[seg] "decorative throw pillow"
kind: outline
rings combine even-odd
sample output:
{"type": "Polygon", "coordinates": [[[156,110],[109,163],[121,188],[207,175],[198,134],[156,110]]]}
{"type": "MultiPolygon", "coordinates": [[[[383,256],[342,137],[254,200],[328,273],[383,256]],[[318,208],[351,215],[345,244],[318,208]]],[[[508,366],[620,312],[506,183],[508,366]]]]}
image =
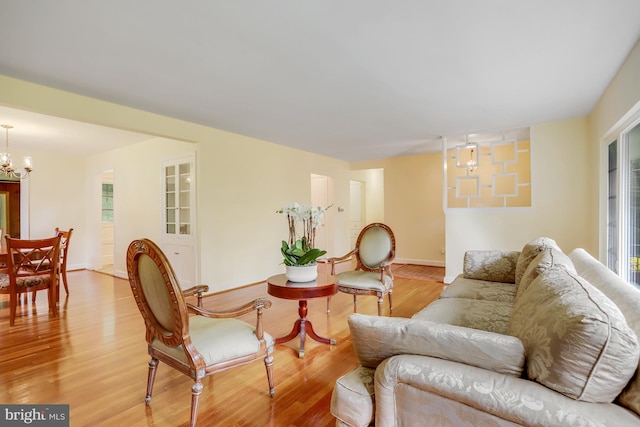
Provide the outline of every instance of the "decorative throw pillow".
{"type": "Polygon", "coordinates": [[[464,269],[463,274],[465,278],[496,282],[511,283],[515,283],[515,273],[517,261],[520,254],[519,251],[476,250],[470,250],[465,252],[464,261],[464,269]]]}
{"type": "Polygon", "coordinates": [[[526,244],[521,252],[516,265],[515,279],[515,283],[517,287],[526,269],[532,260],[544,249],[548,247],[554,247],[559,248],[556,242],[552,239],[545,237],[539,237],[526,244]]]}
{"type": "Polygon", "coordinates": [[[526,371],[529,378],[576,400],[600,403],[612,402],[629,381],[637,368],[640,349],[636,335],[628,326],[623,315],[614,303],[584,279],[559,267],[552,267],[540,274],[516,301],[509,327],[509,334],[519,337],[524,344],[527,357],[526,371]]]}
{"type": "Polygon", "coordinates": [[[570,258],[560,250],[554,247],[547,247],[540,252],[529,264],[521,278],[517,288],[516,298],[518,298],[526,289],[538,276],[541,273],[552,267],[558,266],[564,268],[573,273],[577,272],[570,258]]]}

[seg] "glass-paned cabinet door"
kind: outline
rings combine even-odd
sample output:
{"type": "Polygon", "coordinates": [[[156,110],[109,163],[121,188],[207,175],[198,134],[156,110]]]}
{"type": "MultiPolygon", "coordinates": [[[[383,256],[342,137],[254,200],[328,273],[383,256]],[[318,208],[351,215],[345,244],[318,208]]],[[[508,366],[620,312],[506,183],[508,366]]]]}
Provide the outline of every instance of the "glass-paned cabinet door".
{"type": "Polygon", "coordinates": [[[179,226],[178,233],[184,235],[191,235],[191,163],[183,163],[178,165],[179,178],[179,190],[178,194],[179,206],[179,226]]]}
{"type": "Polygon", "coordinates": [[[194,184],[195,175],[194,160],[191,158],[172,160],[163,163],[163,188],[164,210],[163,220],[164,224],[164,233],[167,235],[180,236],[191,236],[193,232],[194,216],[195,187],[194,184]]]}

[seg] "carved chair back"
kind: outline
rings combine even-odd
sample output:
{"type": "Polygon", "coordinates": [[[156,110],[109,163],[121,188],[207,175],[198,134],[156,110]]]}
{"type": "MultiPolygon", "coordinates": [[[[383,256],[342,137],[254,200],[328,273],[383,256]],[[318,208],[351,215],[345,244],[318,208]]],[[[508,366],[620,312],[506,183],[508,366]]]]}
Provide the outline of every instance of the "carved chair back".
{"type": "Polygon", "coordinates": [[[15,318],[18,294],[43,289],[48,289],[49,299],[49,309],[54,311],[58,298],[58,283],[60,240],[59,236],[44,239],[30,240],[13,239],[6,235],[7,260],[6,276],[0,280],[0,293],[10,293],[10,325],[13,326],[15,318]]]}
{"type": "Polygon", "coordinates": [[[176,347],[183,344],[183,338],[189,335],[189,317],[186,303],[172,267],[164,254],[156,244],[147,239],[140,239],[130,245],[127,257],[127,267],[131,288],[137,305],[144,319],[146,327],[147,342],[151,343],[154,338],[171,347],[176,347]]]}
{"type": "Polygon", "coordinates": [[[392,261],[395,255],[395,238],[393,232],[387,225],[380,223],[372,223],[363,228],[358,237],[356,244],[356,257],[357,263],[356,270],[361,270],[375,272],[381,272],[380,265],[384,262],[388,262],[392,261]]]}

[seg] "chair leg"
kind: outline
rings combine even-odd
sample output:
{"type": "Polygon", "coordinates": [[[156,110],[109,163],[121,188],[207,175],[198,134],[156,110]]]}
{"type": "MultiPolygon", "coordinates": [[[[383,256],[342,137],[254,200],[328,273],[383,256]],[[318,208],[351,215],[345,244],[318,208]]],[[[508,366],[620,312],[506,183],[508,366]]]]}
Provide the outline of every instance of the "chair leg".
{"type": "Polygon", "coordinates": [[[55,318],[56,314],[57,316],[56,295],[56,289],[55,291],[56,286],[55,285],[53,286],[48,288],[47,291],[49,300],[48,302],[49,306],[49,310],[55,318]]]}
{"type": "Polygon", "coordinates": [[[354,311],[355,314],[357,311],[357,303],[356,296],[354,293],[353,297],[354,311]]]}
{"type": "Polygon", "coordinates": [[[327,314],[330,314],[330,309],[331,297],[329,297],[331,296],[327,297],[327,314]]]}
{"type": "Polygon", "coordinates": [[[383,300],[383,296],[378,296],[377,304],[378,310],[378,316],[382,316],[383,300]]]}
{"type": "Polygon", "coordinates": [[[17,301],[19,296],[14,293],[10,294],[10,303],[9,301],[10,309],[10,326],[14,326],[16,314],[17,305],[17,301]]]}
{"type": "Polygon", "coordinates": [[[149,368],[148,375],[147,391],[145,399],[145,403],[148,405],[152,398],[152,391],[155,378],[156,371],[158,364],[158,359],[152,358],[148,364],[149,368]]]}
{"type": "Polygon", "coordinates": [[[271,354],[264,358],[269,388],[269,394],[272,398],[273,397],[275,393],[275,389],[273,377],[273,357],[271,354]]]}
{"type": "Polygon", "coordinates": [[[388,293],[389,305],[390,315],[391,315],[393,311],[392,302],[392,292],[390,289],[388,293]]]}
{"type": "Polygon", "coordinates": [[[61,270],[61,274],[66,294],[68,295],[69,293],[67,281],[66,269],[64,266],[61,270]]]}
{"type": "Polygon", "coordinates": [[[199,403],[199,398],[203,388],[203,386],[200,380],[196,380],[192,387],[192,393],[191,414],[190,427],[195,427],[197,422],[198,409],[199,403]]]}
{"type": "Polygon", "coordinates": [[[32,293],[32,303],[35,303],[36,301],[36,295],[37,291],[34,290],[32,293]]]}

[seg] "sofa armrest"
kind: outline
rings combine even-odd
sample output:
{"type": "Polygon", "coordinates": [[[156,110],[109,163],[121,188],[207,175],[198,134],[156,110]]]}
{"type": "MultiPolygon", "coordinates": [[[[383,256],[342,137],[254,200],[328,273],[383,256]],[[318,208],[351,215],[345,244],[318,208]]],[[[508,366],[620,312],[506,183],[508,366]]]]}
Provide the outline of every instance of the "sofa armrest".
{"type": "Polygon", "coordinates": [[[525,360],[524,346],[518,338],[480,330],[422,320],[372,316],[353,313],[348,319],[354,350],[362,366],[374,368],[390,356],[408,354],[430,356],[478,367],[510,375],[521,376],[525,360]]]}
{"type": "Polygon", "coordinates": [[[475,250],[470,250],[465,253],[464,260],[463,274],[465,278],[496,282],[511,283],[515,283],[516,267],[518,259],[520,255],[519,251],[476,250],[475,250]]]}
{"type": "Polygon", "coordinates": [[[593,403],[575,400],[533,381],[432,357],[409,355],[399,355],[387,359],[375,370],[376,425],[385,426],[410,425],[515,425],[555,427],[580,426],[638,426],[638,418],[636,414],[614,403],[593,403]]]}

